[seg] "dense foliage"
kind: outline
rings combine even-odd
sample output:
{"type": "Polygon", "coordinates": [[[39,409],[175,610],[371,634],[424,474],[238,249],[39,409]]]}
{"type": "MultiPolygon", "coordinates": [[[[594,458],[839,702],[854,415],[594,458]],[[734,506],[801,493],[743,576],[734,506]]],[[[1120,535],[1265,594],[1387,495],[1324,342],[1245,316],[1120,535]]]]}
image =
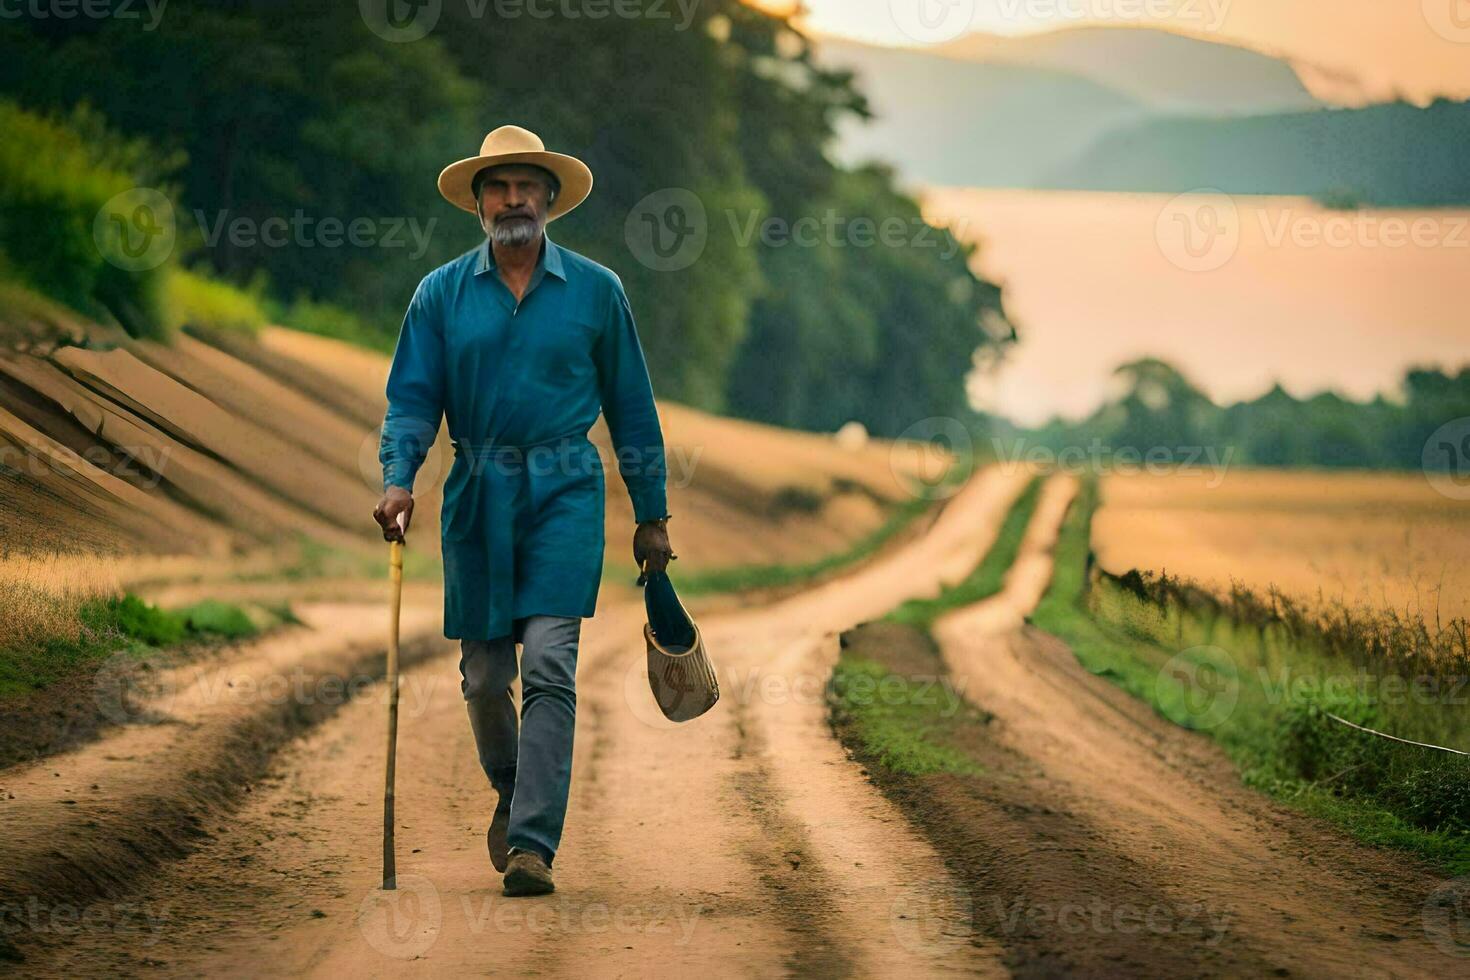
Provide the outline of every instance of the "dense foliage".
{"type": "Polygon", "coordinates": [[[639,3],[643,16],[537,17],[517,5],[444,3],[428,36],[405,43],[385,41],[352,3],[220,0],[167,7],[155,27],[123,18],[33,19],[0,32],[0,86],[26,108],[60,114],[87,103],[119,131],[188,160],[167,176],[177,183],[180,246],[187,264],[266,290],[274,309],[309,311],[308,323],[388,347],[412,290],[423,273],[474,245],[481,235],[473,219],[439,200],[433,183],[443,165],[474,150],[487,129],[513,121],[588,162],[598,180],[592,196],[576,213],[550,227],[553,238],[614,268],[629,289],[660,396],[778,423],[828,429],[855,418],[879,433],[894,433],[929,415],[966,415],[963,381],[976,348],[1007,337],[998,289],[970,274],[967,250],[925,223],[885,170],[838,168],[826,153],[838,119],[867,112],[848,74],[815,67],[806,41],[783,21],[733,0],[697,4],[639,3]],[[673,188],[692,193],[704,211],[707,240],[697,261],[666,272],[641,259],[624,228],[642,200],[673,188]],[[344,244],[326,229],[358,222],[368,244],[344,244]],[[817,235],[780,234],[805,220],[822,224],[817,235]],[[903,233],[881,237],[866,230],[886,223],[903,233]]]}
{"type": "MultiPolygon", "coordinates": [[[[1223,464],[1382,469],[1425,469],[1464,475],[1470,465],[1470,367],[1453,374],[1429,368],[1407,371],[1397,397],[1356,402],[1329,391],[1300,400],[1277,386],[1257,399],[1219,407],[1175,368],[1152,358],[1119,367],[1125,393],[1081,422],[1055,421],[1026,438],[1059,454],[1069,448],[1137,466],[1148,462],[1151,452],[1177,462],[1201,448],[1223,464]]],[[[1007,451],[1004,438],[996,442],[1001,455],[1007,451]]]]}

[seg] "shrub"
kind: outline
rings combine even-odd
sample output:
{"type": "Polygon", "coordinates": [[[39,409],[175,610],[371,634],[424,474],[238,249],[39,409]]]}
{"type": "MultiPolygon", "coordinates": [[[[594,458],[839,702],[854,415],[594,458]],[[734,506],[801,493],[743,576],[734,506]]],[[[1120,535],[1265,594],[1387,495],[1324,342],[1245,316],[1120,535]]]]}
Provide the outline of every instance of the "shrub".
{"type": "Polygon", "coordinates": [[[138,186],[139,177],[120,168],[150,159],[144,146],[106,135],[95,115],[80,109],[69,122],[43,118],[0,99],[0,195],[0,268],[12,277],[90,317],[115,319],[135,335],[161,335],[166,329],[161,292],[164,265],[133,271],[108,260],[103,251],[115,245],[115,224],[98,218],[116,197],[138,186]],[[93,230],[102,228],[101,242],[93,230]]]}
{"type": "Polygon", "coordinates": [[[258,295],[196,273],[181,269],[172,269],[167,278],[166,301],[168,321],[171,327],[200,326],[255,334],[268,321],[258,295]]]}

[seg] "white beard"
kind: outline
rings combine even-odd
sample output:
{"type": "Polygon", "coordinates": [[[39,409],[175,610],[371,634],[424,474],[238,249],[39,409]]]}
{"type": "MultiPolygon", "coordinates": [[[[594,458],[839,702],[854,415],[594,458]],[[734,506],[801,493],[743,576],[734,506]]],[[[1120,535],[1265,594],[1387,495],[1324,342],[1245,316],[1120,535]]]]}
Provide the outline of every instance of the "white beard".
{"type": "Polygon", "coordinates": [[[526,245],[535,240],[538,233],[538,226],[535,220],[521,218],[502,223],[497,221],[492,227],[491,237],[494,244],[504,247],[518,247],[526,245]]]}

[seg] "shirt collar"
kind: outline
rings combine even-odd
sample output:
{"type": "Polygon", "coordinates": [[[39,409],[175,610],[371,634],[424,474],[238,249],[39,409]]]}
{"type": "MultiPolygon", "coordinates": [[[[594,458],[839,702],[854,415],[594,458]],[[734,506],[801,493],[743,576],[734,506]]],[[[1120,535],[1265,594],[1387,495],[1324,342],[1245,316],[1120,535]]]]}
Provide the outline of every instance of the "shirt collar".
{"type": "MultiPolygon", "coordinates": [[[[543,270],[566,281],[561,248],[543,232],[543,246],[533,277],[543,270]]],[[[479,275],[495,268],[494,254],[488,236],[477,250],[479,254],[475,274],[479,275]]]]}

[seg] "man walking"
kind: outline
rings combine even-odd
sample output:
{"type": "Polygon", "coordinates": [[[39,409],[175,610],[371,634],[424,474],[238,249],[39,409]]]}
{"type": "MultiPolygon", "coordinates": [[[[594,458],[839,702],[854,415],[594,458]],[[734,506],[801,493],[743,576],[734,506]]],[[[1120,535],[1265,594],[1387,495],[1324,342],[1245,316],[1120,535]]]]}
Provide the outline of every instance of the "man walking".
{"type": "Polygon", "coordinates": [[[396,519],[413,515],[413,481],[445,418],[456,456],[444,488],[442,516],[446,637],[460,639],[462,685],[480,761],[499,799],[487,833],[487,850],[509,896],[552,892],[551,866],[560,841],[570,784],[575,710],[575,672],[581,619],[594,613],[604,554],[605,485],[601,459],[586,435],[600,412],[605,416],[635,515],[634,561],[651,573],[663,571],[673,556],[667,534],[664,445],[647,369],[624,286],[614,272],[549,240],[544,226],[587,199],[593,175],[578,158],[546,151],[540,137],[520,127],[504,126],[486,136],[479,155],[452,164],[439,175],[439,190],[452,204],[476,214],[487,239],[482,245],[429,273],[418,286],[406,313],[387,383],[388,406],[380,446],[385,494],[373,513],[387,540],[402,540],[396,519]],[[519,719],[510,689],[518,671],[516,644],[521,644],[522,703],[519,719]]]}

